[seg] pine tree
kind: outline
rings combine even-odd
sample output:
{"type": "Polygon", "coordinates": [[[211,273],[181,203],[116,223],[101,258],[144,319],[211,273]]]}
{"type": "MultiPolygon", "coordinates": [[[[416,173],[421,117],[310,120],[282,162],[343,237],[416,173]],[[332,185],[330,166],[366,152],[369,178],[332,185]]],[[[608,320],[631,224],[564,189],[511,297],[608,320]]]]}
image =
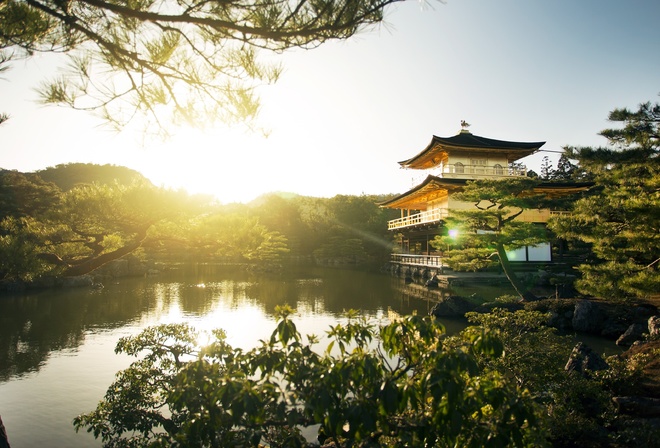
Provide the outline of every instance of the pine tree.
{"type": "Polygon", "coordinates": [[[548,156],[544,156],[542,160],[540,176],[540,178],[544,180],[548,180],[552,178],[554,174],[554,171],[551,163],[548,156]]]}
{"type": "Polygon", "coordinates": [[[567,147],[567,157],[574,159],[591,175],[595,176],[596,186],[591,195],[576,202],[573,213],[554,222],[551,227],[561,237],[590,243],[597,262],[578,266],[583,277],[575,284],[581,292],[607,298],[623,300],[638,298],[647,298],[660,290],[660,104],[643,103],[636,111],[616,109],[609,114],[610,121],[624,124],[621,128],[604,130],[600,134],[608,139],[610,146],[597,148],[585,147],[567,147]]]}
{"type": "Polygon", "coordinates": [[[544,226],[515,219],[526,210],[548,208],[550,199],[534,190],[541,181],[530,178],[514,178],[504,180],[483,180],[468,182],[462,192],[454,194],[452,198],[456,200],[474,204],[474,207],[452,211],[452,215],[446,221],[446,228],[451,229],[460,229],[456,233],[452,232],[434,239],[434,247],[450,249],[445,252],[445,260],[454,270],[475,270],[498,264],[519,296],[524,300],[536,300],[537,298],[513,271],[507,252],[527,246],[532,246],[548,241],[544,226]]]}
{"type": "MultiPolygon", "coordinates": [[[[64,105],[81,110],[92,110],[120,129],[135,117],[146,118],[148,127],[165,132],[171,123],[205,124],[216,117],[228,122],[249,122],[260,110],[256,90],[259,86],[276,81],[281,71],[281,65],[260,59],[260,49],[279,53],[291,48],[314,48],[327,41],[349,38],[367,27],[381,23],[386,6],[402,0],[287,1],[281,0],[182,1],[32,0],[2,0],[0,4],[0,71],[5,70],[12,59],[27,58],[43,52],[66,53],[70,58],[65,74],[43,84],[39,90],[43,102],[64,105]]],[[[8,117],[0,115],[0,122],[8,117]]]]}
{"type": "Polygon", "coordinates": [[[557,163],[557,169],[553,170],[551,178],[554,180],[568,180],[575,179],[579,171],[578,165],[571,163],[566,154],[562,154],[559,159],[557,163]]]}

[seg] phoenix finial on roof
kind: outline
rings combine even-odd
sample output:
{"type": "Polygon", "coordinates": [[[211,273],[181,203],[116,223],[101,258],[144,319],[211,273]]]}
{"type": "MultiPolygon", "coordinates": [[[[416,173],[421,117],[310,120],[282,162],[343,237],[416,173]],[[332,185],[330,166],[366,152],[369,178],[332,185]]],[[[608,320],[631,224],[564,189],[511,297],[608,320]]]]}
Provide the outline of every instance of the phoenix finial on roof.
{"type": "Polygon", "coordinates": [[[461,120],[461,127],[462,129],[466,129],[471,126],[471,125],[464,120],[461,120]]]}

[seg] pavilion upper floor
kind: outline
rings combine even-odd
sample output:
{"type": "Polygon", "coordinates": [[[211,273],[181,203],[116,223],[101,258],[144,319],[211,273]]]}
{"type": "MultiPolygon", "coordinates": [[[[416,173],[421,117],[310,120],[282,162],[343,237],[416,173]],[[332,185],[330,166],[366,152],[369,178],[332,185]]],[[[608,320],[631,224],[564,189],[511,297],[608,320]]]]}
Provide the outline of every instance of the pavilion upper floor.
{"type": "MultiPolygon", "coordinates": [[[[463,210],[474,210],[474,204],[457,200],[453,197],[453,193],[460,191],[468,180],[463,177],[455,178],[428,176],[424,181],[412,189],[381,204],[381,206],[400,210],[401,217],[388,221],[388,229],[392,230],[437,224],[447,219],[453,212],[463,210]]],[[[591,184],[581,183],[562,183],[542,182],[529,193],[542,194],[548,197],[558,197],[579,192],[585,190],[591,184]]],[[[567,213],[565,210],[537,209],[529,209],[527,210],[511,210],[510,214],[519,213],[516,219],[524,222],[547,223],[552,217],[567,213]]]]}

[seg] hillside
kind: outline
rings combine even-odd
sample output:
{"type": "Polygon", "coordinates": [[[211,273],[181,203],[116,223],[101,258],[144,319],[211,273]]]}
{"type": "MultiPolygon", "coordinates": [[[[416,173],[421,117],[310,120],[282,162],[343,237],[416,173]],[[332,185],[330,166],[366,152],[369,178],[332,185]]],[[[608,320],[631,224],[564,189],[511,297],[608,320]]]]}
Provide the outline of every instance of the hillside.
{"type": "Polygon", "coordinates": [[[130,184],[135,181],[145,181],[149,182],[141,173],[126,167],[108,164],[104,165],[100,165],[88,163],[70,163],[68,164],[60,164],[54,167],[50,167],[34,172],[47,182],[51,182],[58,186],[61,190],[66,191],[79,184],[88,184],[94,182],[104,184],[110,184],[116,182],[125,185],[130,184]]]}

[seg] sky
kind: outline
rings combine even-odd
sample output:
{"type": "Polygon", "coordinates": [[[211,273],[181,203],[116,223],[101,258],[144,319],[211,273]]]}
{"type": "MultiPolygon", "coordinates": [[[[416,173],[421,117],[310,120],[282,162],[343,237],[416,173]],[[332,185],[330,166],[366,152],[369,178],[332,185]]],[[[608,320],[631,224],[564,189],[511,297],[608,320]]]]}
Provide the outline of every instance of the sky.
{"type": "Polygon", "coordinates": [[[174,138],[168,142],[143,138],[132,130],[118,134],[104,128],[101,121],[89,113],[38,104],[34,88],[67,61],[42,55],[17,63],[0,78],[0,111],[12,115],[0,128],[0,168],[29,172],[60,164],[77,162],[120,165],[135,169],[159,186],[215,195],[222,203],[247,202],[266,192],[287,192],[319,197],[346,195],[403,193],[419,179],[419,172],[401,169],[397,163],[421,152],[434,135],[448,137],[459,133],[461,120],[467,121],[473,134],[496,139],[518,141],[547,141],[541,152],[520,160],[538,173],[544,155],[555,165],[563,146],[602,146],[608,143],[598,132],[613,125],[606,120],[610,110],[620,107],[636,108],[640,103],[660,100],[660,32],[657,27],[660,3],[655,0],[453,0],[420,2],[415,0],[392,6],[385,11],[386,23],[347,40],[327,43],[315,49],[290,51],[279,57],[285,71],[276,84],[261,88],[262,110],[257,123],[269,131],[269,136],[221,126],[203,131],[182,128],[173,130],[174,138]]]}

